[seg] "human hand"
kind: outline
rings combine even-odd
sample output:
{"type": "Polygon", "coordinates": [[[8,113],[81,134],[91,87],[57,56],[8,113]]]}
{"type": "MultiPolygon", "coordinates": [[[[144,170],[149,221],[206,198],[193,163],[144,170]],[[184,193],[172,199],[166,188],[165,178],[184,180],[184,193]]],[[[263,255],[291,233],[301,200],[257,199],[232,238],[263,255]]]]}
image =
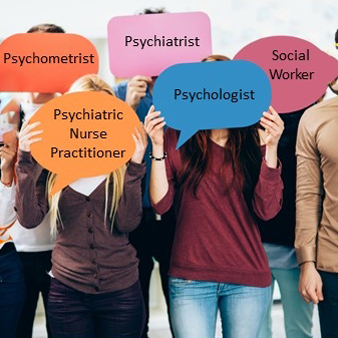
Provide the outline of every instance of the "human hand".
{"type": "Polygon", "coordinates": [[[127,87],[126,98],[126,103],[130,105],[134,110],[136,110],[142,98],[145,97],[148,84],[152,82],[152,80],[150,77],[142,76],[136,76],[129,80],[127,87]]]}
{"type": "Polygon", "coordinates": [[[1,168],[2,175],[7,174],[5,173],[13,172],[13,168],[17,147],[17,142],[13,142],[15,143],[8,143],[3,145],[0,149],[1,168]]]}
{"type": "Polygon", "coordinates": [[[164,131],[163,129],[166,123],[164,120],[164,117],[160,117],[161,112],[157,111],[155,111],[155,107],[151,106],[148,113],[145,118],[145,129],[150,138],[152,142],[153,146],[162,146],[164,142],[164,131]]]}
{"type": "Polygon", "coordinates": [[[135,132],[132,136],[135,142],[136,146],[135,151],[131,159],[132,162],[138,163],[142,163],[146,149],[147,149],[148,139],[147,134],[144,127],[142,123],[140,123],[140,128],[135,128],[135,132]]]}
{"type": "Polygon", "coordinates": [[[268,112],[263,112],[263,116],[260,121],[261,126],[264,128],[267,134],[267,138],[265,140],[267,147],[275,147],[277,150],[278,143],[284,129],[284,123],[277,112],[270,106],[268,112]]]}
{"type": "Polygon", "coordinates": [[[304,300],[308,302],[312,302],[317,305],[319,301],[323,301],[324,299],[322,292],[322,281],[320,276],[317,270],[316,270],[314,262],[306,262],[301,265],[301,272],[299,284],[299,291],[304,300]]]}
{"type": "Polygon", "coordinates": [[[42,140],[42,138],[40,137],[34,137],[44,132],[42,130],[32,131],[35,128],[41,124],[40,122],[36,122],[28,125],[29,121],[26,121],[23,125],[21,130],[19,134],[19,149],[22,151],[30,152],[31,150],[30,148],[31,144],[35,143],[42,140]]]}

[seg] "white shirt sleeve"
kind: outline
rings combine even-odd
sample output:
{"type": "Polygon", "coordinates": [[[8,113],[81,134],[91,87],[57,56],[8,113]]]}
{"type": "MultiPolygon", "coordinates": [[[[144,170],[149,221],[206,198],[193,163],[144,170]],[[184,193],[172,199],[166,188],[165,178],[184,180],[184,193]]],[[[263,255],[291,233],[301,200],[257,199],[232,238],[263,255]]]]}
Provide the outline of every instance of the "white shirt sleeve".
{"type": "Polygon", "coordinates": [[[15,199],[15,187],[14,183],[9,187],[8,187],[4,185],[0,182],[0,228],[6,227],[7,226],[13,222],[14,222],[16,218],[16,214],[14,209],[15,199]]]}

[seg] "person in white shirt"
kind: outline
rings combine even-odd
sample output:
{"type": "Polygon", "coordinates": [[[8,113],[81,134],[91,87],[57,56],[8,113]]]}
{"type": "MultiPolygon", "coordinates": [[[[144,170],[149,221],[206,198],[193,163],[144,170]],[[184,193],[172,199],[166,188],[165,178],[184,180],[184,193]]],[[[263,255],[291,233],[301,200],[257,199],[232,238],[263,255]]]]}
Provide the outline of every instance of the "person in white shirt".
{"type": "MultiPolygon", "coordinates": [[[[46,313],[47,307],[48,295],[50,287],[50,279],[49,272],[52,266],[51,259],[51,254],[54,247],[54,242],[50,235],[50,227],[48,215],[39,226],[34,229],[26,229],[20,225],[18,221],[13,225],[10,232],[22,262],[27,292],[27,297],[20,316],[16,334],[16,338],[32,338],[33,326],[38,300],[41,293],[46,313]]],[[[29,93],[22,96],[20,104],[24,114],[24,121],[29,120],[39,108],[57,95],[54,93],[29,93]]],[[[51,24],[40,24],[29,29],[27,33],[66,33],[61,27],[51,24]]],[[[49,327],[49,323],[47,318],[46,323],[48,338],[52,338],[52,334],[49,327]]]]}
{"type": "Polygon", "coordinates": [[[25,297],[25,286],[22,265],[20,259],[16,250],[9,232],[16,218],[16,214],[14,210],[14,182],[13,178],[15,154],[16,154],[16,144],[3,144],[0,148],[0,179],[1,177],[0,186],[0,314],[0,333],[1,337],[14,338],[19,317],[20,312],[24,303],[25,297]]]}

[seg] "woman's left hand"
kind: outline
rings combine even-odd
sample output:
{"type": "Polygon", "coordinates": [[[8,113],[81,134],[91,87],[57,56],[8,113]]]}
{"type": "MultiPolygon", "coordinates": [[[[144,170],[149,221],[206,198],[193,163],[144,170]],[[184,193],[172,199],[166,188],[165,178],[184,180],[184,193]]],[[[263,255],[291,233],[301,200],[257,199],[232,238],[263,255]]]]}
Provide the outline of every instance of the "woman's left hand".
{"type": "Polygon", "coordinates": [[[144,127],[142,123],[140,123],[140,127],[139,128],[135,128],[135,132],[132,136],[135,142],[136,146],[135,152],[134,153],[131,159],[132,162],[138,163],[142,163],[146,149],[147,149],[148,139],[147,140],[148,137],[144,127]]]}
{"type": "Polygon", "coordinates": [[[263,112],[263,116],[260,121],[261,126],[263,127],[268,135],[266,139],[265,140],[267,146],[271,147],[275,147],[277,148],[279,140],[283,132],[284,128],[284,123],[277,112],[274,110],[272,106],[270,106],[268,112],[263,112]]]}

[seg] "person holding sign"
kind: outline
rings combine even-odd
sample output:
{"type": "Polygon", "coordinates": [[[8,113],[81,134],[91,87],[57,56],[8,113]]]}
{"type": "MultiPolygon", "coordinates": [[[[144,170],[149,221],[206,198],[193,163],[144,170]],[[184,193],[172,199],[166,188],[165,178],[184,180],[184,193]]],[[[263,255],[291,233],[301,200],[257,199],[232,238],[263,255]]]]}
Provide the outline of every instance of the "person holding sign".
{"type": "MultiPolygon", "coordinates": [[[[268,221],[256,219],[259,227],[263,243],[268,259],[273,281],[272,290],[274,290],[275,283],[278,283],[281,294],[281,300],[283,307],[285,332],[287,338],[312,338],[313,336],[311,332],[312,328],[313,304],[306,303],[299,294],[298,289],[300,270],[298,266],[294,245],[296,220],[296,159],[295,152],[297,132],[299,121],[303,114],[305,109],[294,112],[280,115],[284,123],[285,129],[281,137],[278,147],[278,156],[283,164],[282,179],[285,184],[283,194],[283,205],[281,210],[276,217],[268,221]]],[[[272,338],[272,315],[273,297],[271,297],[269,309],[261,329],[259,338],[272,338]]],[[[262,133],[262,139],[263,143],[266,136],[262,133]]]]}
{"type": "MultiPolygon", "coordinates": [[[[16,195],[16,204],[19,222],[26,228],[35,228],[50,210],[52,233],[56,235],[56,244],[52,256],[53,267],[51,272],[52,278],[48,304],[48,315],[53,337],[79,337],[83,338],[124,337],[136,338],[141,336],[144,324],[145,313],[141,290],[138,280],[138,261],[135,250],[129,243],[128,234],[138,226],[142,215],[141,203],[142,199],[141,188],[141,181],[145,173],[144,154],[147,144],[147,136],[141,123],[140,130],[136,129],[133,137],[136,145],[136,149],[128,165],[124,165],[108,175],[79,179],[47,199],[46,192],[50,193],[56,181],[56,174],[51,174],[47,177],[45,169],[37,180],[41,168],[33,159],[30,150],[31,144],[41,140],[41,131],[37,130],[31,131],[39,125],[39,121],[30,125],[24,125],[19,137],[19,148],[17,170],[18,181],[16,195]]],[[[107,95],[114,95],[110,87],[96,75],[89,75],[81,78],[72,85],[70,92],[87,91],[103,92],[107,95]]]]}
{"type": "Polygon", "coordinates": [[[150,187],[150,196],[154,209],[160,214],[164,213],[174,204],[176,208],[177,218],[176,231],[171,261],[169,289],[170,293],[171,315],[175,337],[214,338],[215,334],[217,314],[220,309],[223,328],[223,337],[231,338],[248,337],[257,337],[268,308],[271,292],[271,274],[258,229],[254,219],[254,214],[266,220],[275,216],[281,208],[283,185],[281,178],[281,166],[277,158],[277,148],[279,139],[283,131],[283,123],[276,111],[272,108],[262,114],[261,123],[268,133],[265,147],[260,147],[260,140],[257,125],[234,129],[200,130],[183,145],[181,149],[175,150],[179,133],[168,127],[164,135],[163,128],[165,124],[164,118],[152,106],[145,120],[145,127],[153,145],[150,187]]]}
{"type": "MultiPolygon", "coordinates": [[[[42,296],[45,313],[47,313],[47,302],[50,285],[50,276],[45,272],[51,270],[51,254],[54,247],[54,241],[50,235],[50,226],[48,216],[40,224],[32,230],[25,229],[17,220],[10,231],[21,261],[22,263],[26,288],[26,299],[19,318],[16,335],[17,338],[32,338],[35,315],[40,294],[42,296]]],[[[21,109],[20,124],[24,121],[28,121],[36,112],[39,108],[52,99],[57,96],[57,93],[51,93],[27,92],[21,94],[21,98],[18,103],[21,109]]],[[[49,33],[66,33],[62,27],[52,24],[39,24],[30,28],[27,32],[32,34],[49,33]]],[[[46,328],[48,338],[52,338],[52,334],[50,330],[48,318],[46,320],[46,328]]]]}
{"type": "MultiPolygon", "coordinates": [[[[140,263],[139,270],[141,284],[147,312],[147,317],[146,326],[142,338],[148,338],[149,304],[149,292],[151,275],[154,268],[154,257],[159,264],[159,267],[163,293],[169,309],[168,273],[170,262],[171,251],[175,229],[175,217],[173,208],[163,215],[158,215],[153,211],[149,200],[150,160],[149,156],[151,149],[150,144],[146,151],[145,161],[147,166],[147,170],[143,186],[143,216],[140,226],[130,236],[131,243],[135,246],[140,263]]],[[[124,82],[115,87],[115,92],[118,97],[126,101],[135,111],[140,119],[144,119],[152,104],[153,99],[152,94],[152,90],[155,80],[144,76],[134,76],[128,83],[124,82]]]]}
{"type": "MultiPolygon", "coordinates": [[[[173,208],[163,215],[158,215],[152,210],[149,198],[149,185],[151,161],[149,157],[151,149],[151,145],[149,144],[146,151],[145,160],[147,169],[143,185],[143,217],[140,225],[134,232],[130,234],[130,241],[136,249],[138,257],[140,261],[139,269],[141,285],[147,313],[146,323],[142,338],[148,338],[149,306],[149,292],[151,276],[154,266],[154,259],[158,262],[162,288],[163,292],[169,312],[169,302],[168,275],[172,245],[174,237],[175,227],[175,217],[173,208]]],[[[113,88],[116,96],[123,100],[131,106],[137,114],[140,120],[143,121],[153,103],[153,87],[157,77],[151,77],[138,75],[126,81],[120,83],[113,88]]],[[[162,9],[145,9],[142,14],[147,15],[165,13],[166,11],[162,9]]],[[[169,315],[169,323],[171,322],[169,315]]]]}
{"type": "Polygon", "coordinates": [[[15,338],[15,334],[21,310],[25,300],[25,287],[23,271],[21,262],[9,232],[16,219],[14,207],[14,180],[13,175],[17,144],[13,143],[0,146],[0,200],[0,300],[0,310],[1,314],[0,318],[1,336],[8,338],[15,338]]]}

